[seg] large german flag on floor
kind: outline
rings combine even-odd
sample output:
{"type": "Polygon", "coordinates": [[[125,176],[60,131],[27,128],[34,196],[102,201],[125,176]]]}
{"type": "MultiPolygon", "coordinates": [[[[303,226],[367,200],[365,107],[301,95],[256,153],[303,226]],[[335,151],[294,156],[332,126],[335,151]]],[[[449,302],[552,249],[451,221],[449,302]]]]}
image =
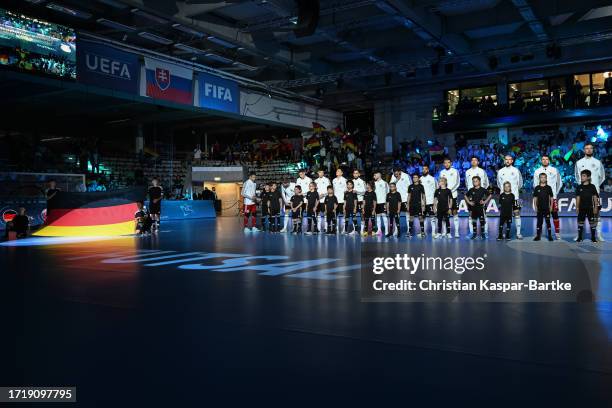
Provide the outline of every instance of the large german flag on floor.
{"type": "Polygon", "coordinates": [[[45,226],[33,234],[39,236],[112,236],[125,235],[134,233],[134,215],[137,210],[136,202],[144,199],[146,192],[144,187],[107,192],[93,192],[81,193],[59,192],[48,202],[45,226]]]}

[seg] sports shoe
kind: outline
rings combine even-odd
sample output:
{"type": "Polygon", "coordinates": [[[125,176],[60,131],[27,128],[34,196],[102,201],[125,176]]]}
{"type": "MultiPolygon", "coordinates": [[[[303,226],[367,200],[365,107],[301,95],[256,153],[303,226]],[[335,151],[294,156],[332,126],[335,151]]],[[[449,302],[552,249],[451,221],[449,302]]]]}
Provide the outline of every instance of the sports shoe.
{"type": "Polygon", "coordinates": [[[553,235],[548,235],[548,241],[554,241],[554,240],[552,236],[553,235]]]}
{"type": "Polygon", "coordinates": [[[591,242],[596,243],[601,241],[596,238],[591,238],[591,242]]]}
{"type": "Polygon", "coordinates": [[[392,236],[392,234],[390,233],[388,233],[384,236],[388,238],[392,236]]]}
{"type": "Polygon", "coordinates": [[[502,241],[504,239],[503,236],[499,235],[497,238],[497,241],[502,241]]]}
{"type": "Polygon", "coordinates": [[[438,239],[440,238],[440,234],[435,233],[432,235],[433,239],[438,239]]]}
{"type": "Polygon", "coordinates": [[[475,240],[477,238],[477,234],[474,233],[470,238],[471,240],[475,240]]]}
{"type": "Polygon", "coordinates": [[[533,240],[534,241],[540,241],[541,239],[541,237],[540,236],[536,236],[533,240]]]}
{"type": "Polygon", "coordinates": [[[426,236],[425,232],[421,232],[419,235],[419,237],[423,239],[423,238],[427,237],[426,236]]]}
{"type": "Polygon", "coordinates": [[[263,232],[257,228],[254,227],[251,232],[256,233],[263,232]]]}
{"type": "Polygon", "coordinates": [[[605,240],[602,234],[598,234],[596,240],[597,238],[597,242],[605,242],[605,240]]]}
{"type": "Polygon", "coordinates": [[[312,232],[308,231],[307,232],[306,230],[305,235],[312,235],[312,232]]]}
{"type": "Polygon", "coordinates": [[[576,242],[583,242],[583,238],[577,237],[573,240],[576,242]]]}
{"type": "Polygon", "coordinates": [[[287,229],[285,228],[282,229],[278,232],[282,233],[286,233],[287,231],[287,229]]]}
{"type": "Polygon", "coordinates": [[[445,235],[444,233],[444,237],[448,239],[452,238],[451,237],[451,234],[450,233],[446,233],[445,235]]]}
{"type": "Polygon", "coordinates": [[[555,236],[556,240],[561,240],[562,238],[560,233],[556,233],[555,236]]]}
{"type": "Polygon", "coordinates": [[[460,238],[460,234],[457,232],[456,231],[454,237],[456,238],[460,238]]]}
{"type": "Polygon", "coordinates": [[[243,233],[248,233],[252,232],[251,228],[247,227],[244,227],[243,231],[245,232],[243,233]]]}
{"type": "Polygon", "coordinates": [[[362,237],[366,237],[368,236],[368,232],[367,231],[363,231],[361,234],[362,237]]]}
{"type": "Polygon", "coordinates": [[[523,236],[521,234],[517,234],[516,239],[521,240],[523,239],[523,236]]]}

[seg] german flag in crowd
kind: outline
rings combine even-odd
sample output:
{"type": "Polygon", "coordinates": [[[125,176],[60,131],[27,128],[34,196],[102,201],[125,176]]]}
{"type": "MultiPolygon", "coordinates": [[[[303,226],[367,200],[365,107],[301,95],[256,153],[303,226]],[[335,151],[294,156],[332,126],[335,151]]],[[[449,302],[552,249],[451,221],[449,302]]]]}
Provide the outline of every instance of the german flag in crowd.
{"type": "Polygon", "coordinates": [[[357,148],[357,147],[353,139],[350,135],[347,134],[343,139],[343,144],[345,147],[346,148],[353,151],[354,152],[356,152],[357,148]]]}
{"type": "Polygon", "coordinates": [[[317,122],[313,122],[312,124],[313,128],[313,131],[315,134],[320,133],[326,129],[324,126],[317,122]]]}
{"type": "Polygon", "coordinates": [[[310,149],[315,148],[320,146],[320,142],[317,136],[313,135],[313,136],[305,141],[304,146],[306,149],[310,149]]]}
{"type": "Polygon", "coordinates": [[[59,192],[48,202],[45,226],[33,234],[39,236],[111,236],[126,235],[134,233],[134,215],[137,210],[136,202],[145,198],[146,192],[144,187],[107,192],[91,192],[83,193],[59,192]]]}

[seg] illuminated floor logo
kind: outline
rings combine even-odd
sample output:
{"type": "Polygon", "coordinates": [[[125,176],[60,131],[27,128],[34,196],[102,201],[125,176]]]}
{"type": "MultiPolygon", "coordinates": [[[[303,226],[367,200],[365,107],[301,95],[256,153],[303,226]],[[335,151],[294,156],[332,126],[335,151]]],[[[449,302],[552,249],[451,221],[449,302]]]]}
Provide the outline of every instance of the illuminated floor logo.
{"type": "Polygon", "coordinates": [[[76,261],[99,258],[102,264],[129,264],[138,263],[145,267],[166,267],[171,266],[179,269],[218,272],[222,273],[248,271],[254,271],[263,276],[281,276],[289,278],[325,280],[334,280],[350,278],[348,272],[360,269],[360,265],[336,265],[342,259],[334,258],[323,258],[308,260],[289,261],[290,257],[282,255],[254,255],[242,253],[222,253],[188,252],[149,250],[141,250],[136,253],[130,252],[102,253],[69,258],[68,261],[76,261]]]}

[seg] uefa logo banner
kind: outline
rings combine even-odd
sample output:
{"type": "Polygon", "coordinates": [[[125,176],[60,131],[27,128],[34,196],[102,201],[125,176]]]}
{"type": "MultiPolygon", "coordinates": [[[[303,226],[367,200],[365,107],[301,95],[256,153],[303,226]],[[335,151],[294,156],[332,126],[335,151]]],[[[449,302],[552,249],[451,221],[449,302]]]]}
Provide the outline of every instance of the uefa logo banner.
{"type": "Polygon", "coordinates": [[[361,300],[369,302],[574,302],[612,301],[612,293],[596,289],[601,266],[602,257],[611,257],[594,246],[591,254],[586,246],[578,248],[569,242],[541,243],[515,240],[505,243],[477,241],[466,243],[453,240],[439,241],[434,245],[424,242],[396,243],[392,242],[376,243],[361,243],[361,300]]]}

